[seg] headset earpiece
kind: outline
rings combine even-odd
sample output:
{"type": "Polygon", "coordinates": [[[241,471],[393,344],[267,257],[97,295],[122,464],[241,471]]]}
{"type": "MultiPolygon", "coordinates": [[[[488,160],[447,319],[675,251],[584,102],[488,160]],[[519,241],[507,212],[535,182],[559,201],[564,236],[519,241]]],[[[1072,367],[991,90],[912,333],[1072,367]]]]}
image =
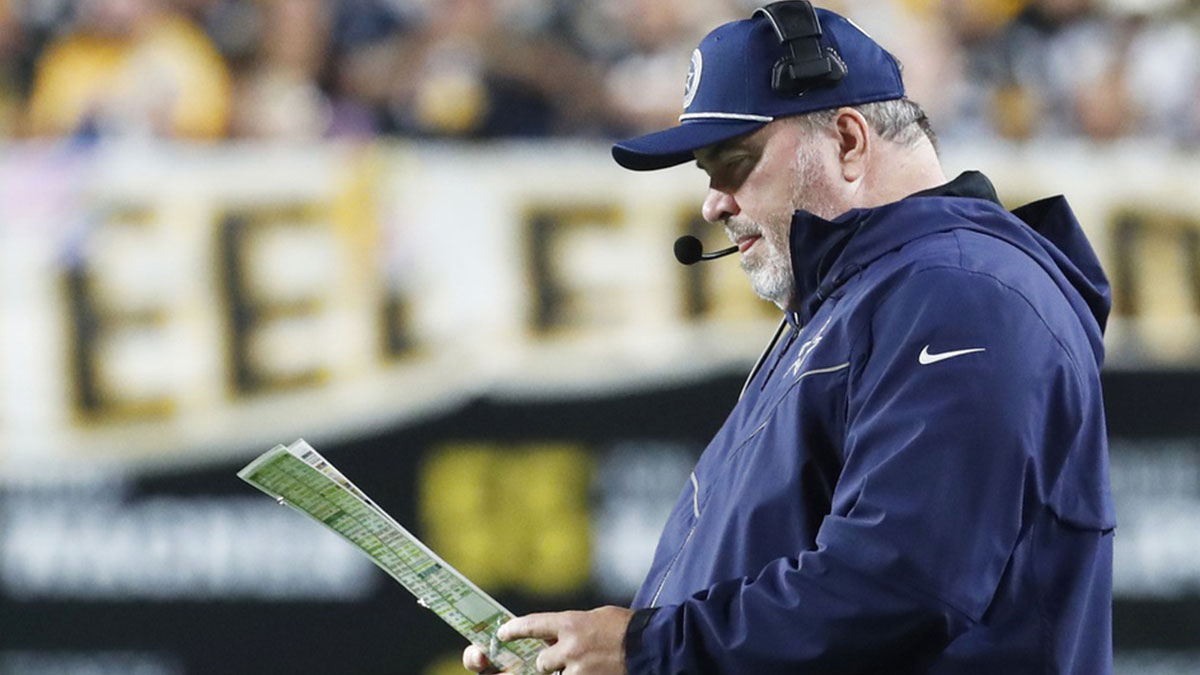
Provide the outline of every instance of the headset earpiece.
{"type": "Polygon", "coordinates": [[[803,0],[783,0],[758,8],[753,15],[763,14],[771,24],[782,45],[788,50],[788,54],[775,63],[772,74],[772,89],[781,95],[796,96],[813,87],[834,84],[843,78],[847,72],[845,65],[835,52],[827,52],[821,47],[819,39],[822,32],[815,10],[810,2],[803,0]]]}

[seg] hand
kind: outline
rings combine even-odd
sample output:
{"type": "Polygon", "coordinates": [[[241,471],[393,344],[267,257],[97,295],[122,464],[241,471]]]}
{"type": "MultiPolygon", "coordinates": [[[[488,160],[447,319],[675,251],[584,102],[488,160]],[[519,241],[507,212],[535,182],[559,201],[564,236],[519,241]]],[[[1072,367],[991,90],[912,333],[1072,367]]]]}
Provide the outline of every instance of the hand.
{"type": "MultiPolygon", "coordinates": [[[[541,673],[553,673],[561,671],[566,675],[625,675],[624,652],[624,636],[633,612],[624,608],[609,606],[585,612],[573,611],[569,612],[533,614],[513,619],[499,628],[497,638],[506,642],[522,638],[534,638],[546,641],[550,646],[538,654],[537,667],[541,673]]],[[[473,645],[464,650],[463,664],[466,669],[476,673],[483,673],[491,666],[483,650],[473,645]]]]}

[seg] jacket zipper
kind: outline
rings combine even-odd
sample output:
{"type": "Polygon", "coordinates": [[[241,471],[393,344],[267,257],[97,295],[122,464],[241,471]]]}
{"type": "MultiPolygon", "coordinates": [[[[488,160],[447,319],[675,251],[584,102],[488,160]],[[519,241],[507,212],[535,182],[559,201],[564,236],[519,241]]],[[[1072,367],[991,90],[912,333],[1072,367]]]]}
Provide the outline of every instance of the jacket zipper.
{"type": "Polygon", "coordinates": [[[781,336],[789,324],[786,315],[780,322],[773,336],[768,344],[757,360],[754,366],[751,370],[744,383],[738,398],[739,401],[743,398],[751,382],[761,369],[772,351],[778,343],[781,336]]]}
{"type": "Polygon", "coordinates": [[[775,372],[790,348],[795,342],[797,338],[803,329],[799,327],[794,327],[789,334],[786,340],[776,357],[760,386],[760,391],[765,390],[766,385],[770,382],[775,372]]]}
{"type": "MultiPolygon", "coordinates": [[[[697,527],[701,513],[699,505],[699,485],[695,470],[689,475],[693,488],[693,511],[694,517],[693,524],[690,528],[687,535],[669,564],[650,602],[649,607],[656,607],[660,596],[666,584],[675,565],[693,536],[697,527]]],[[[761,423],[739,446],[750,441],[767,426],[769,419],[761,423]]]]}
{"type": "Polygon", "coordinates": [[[689,530],[687,535],[669,564],[660,582],[650,603],[650,607],[656,607],[659,598],[672,571],[674,566],[693,535],[698,525],[698,521],[700,516],[699,501],[699,486],[697,477],[695,471],[692,471],[690,477],[693,489],[693,511],[694,517],[693,524],[689,530]]]}
{"type": "MultiPolygon", "coordinates": [[[[701,514],[699,504],[699,485],[695,470],[690,475],[693,491],[692,495],[694,520],[684,540],[669,564],[649,604],[651,608],[656,606],[675,565],[694,534],[701,514]]],[[[750,383],[764,364],[770,353],[775,347],[787,323],[785,316],[771,341],[752,370],[743,387],[739,400],[744,394],[750,383]]],[[[785,354],[800,332],[799,328],[793,327],[784,345],[767,375],[764,382],[770,379],[785,354]]],[[[804,379],[806,376],[840,371],[850,366],[848,362],[837,366],[810,371],[800,375],[799,379],[804,379]]],[[[770,421],[770,416],[760,424],[739,444],[739,448],[749,442],[765,428],[770,421]]]]}

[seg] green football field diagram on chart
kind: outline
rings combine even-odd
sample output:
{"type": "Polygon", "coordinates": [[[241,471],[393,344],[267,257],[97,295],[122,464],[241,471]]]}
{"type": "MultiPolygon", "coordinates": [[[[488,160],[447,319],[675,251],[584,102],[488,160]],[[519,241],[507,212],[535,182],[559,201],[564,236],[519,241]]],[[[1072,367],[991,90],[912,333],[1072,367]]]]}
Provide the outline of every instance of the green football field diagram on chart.
{"type": "Polygon", "coordinates": [[[535,658],[546,643],[531,638],[502,643],[494,635],[498,627],[513,617],[511,613],[446,562],[382,510],[305,441],[299,440],[289,446],[278,445],[262,455],[238,472],[239,477],[284,504],[323,524],[360,549],[377,565],[412,593],[421,605],[431,610],[471,642],[487,651],[492,662],[505,672],[527,675],[536,673],[535,658]]]}

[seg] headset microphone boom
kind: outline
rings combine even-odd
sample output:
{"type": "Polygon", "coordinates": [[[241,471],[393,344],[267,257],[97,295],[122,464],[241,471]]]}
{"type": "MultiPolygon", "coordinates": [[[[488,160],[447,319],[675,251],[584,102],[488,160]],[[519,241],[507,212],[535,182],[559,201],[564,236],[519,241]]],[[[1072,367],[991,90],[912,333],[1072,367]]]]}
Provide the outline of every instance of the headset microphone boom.
{"type": "Polygon", "coordinates": [[[734,246],[711,253],[703,253],[703,246],[699,239],[693,236],[685,235],[676,240],[674,246],[674,253],[677,260],[684,265],[690,265],[703,260],[712,260],[735,253],[739,250],[738,246],[734,246]]]}

